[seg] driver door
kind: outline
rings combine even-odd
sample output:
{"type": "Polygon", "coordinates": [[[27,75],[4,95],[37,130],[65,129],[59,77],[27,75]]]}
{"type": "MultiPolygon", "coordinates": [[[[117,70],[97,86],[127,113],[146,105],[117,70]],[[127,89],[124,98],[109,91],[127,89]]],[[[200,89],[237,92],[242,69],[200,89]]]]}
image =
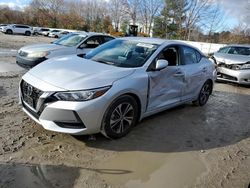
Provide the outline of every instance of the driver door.
{"type": "Polygon", "coordinates": [[[149,83],[149,92],[148,111],[150,112],[151,111],[160,110],[161,108],[165,108],[169,106],[173,106],[176,104],[180,103],[182,94],[182,89],[184,84],[184,80],[185,74],[179,66],[180,59],[179,48],[178,46],[171,46],[166,48],[161,52],[159,54],[153,63],[154,65],[158,59],[164,59],[168,61],[168,65],[166,68],[159,71],[153,71],[155,70],[148,71],[149,83]]]}
{"type": "Polygon", "coordinates": [[[97,47],[103,43],[102,41],[102,37],[100,36],[94,36],[92,37],[91,37],[85,40],[77,49],[77,55],[84,55],[89,52],[93,49],[97,47]]]}

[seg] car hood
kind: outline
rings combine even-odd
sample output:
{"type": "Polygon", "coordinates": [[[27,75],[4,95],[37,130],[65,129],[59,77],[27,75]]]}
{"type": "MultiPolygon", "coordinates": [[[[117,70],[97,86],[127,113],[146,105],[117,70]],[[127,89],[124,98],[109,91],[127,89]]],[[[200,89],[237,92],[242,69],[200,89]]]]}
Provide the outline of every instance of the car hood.
{"type": "Polygon", "coordinates": [[[238,55],[233,54],[229,54],[215,53],[214,56],[216,59],[216,60],[219,64],[221,63],[230,64],[228,65],[235,64],[244,64],[250,61],[250,56],[238,55]]]}
{"type": "Polygon", "coordinates": [[[75,55],[69,55],[71,56],[66,56],[58,58],[53,58],[42,63],[36,66],[27,73],[35,77],[56,87],[66,90],[78,90],[91,89],[105,86],[112,85],[114,81],[118,80],[131,74],[134,72],[134,68],[123,68],[105,64],[99,63],[94,61],[81,58],[75,55]]]}
{"type": "Polygon", "coordinates": [[[21,48],[20,50],[28,53],[34,52],[38,52],[51,51],[60,49],[64,48],[68,48],[66,46],[53,44],[36,44],[34,45],[29,45],[21,48]]]}

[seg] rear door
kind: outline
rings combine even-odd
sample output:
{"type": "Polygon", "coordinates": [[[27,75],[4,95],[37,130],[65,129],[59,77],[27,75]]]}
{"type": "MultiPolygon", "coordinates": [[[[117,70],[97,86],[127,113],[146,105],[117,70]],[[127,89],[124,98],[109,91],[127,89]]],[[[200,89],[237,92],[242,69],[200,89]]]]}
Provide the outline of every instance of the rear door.
{"type": "Polygon", "coordinates": [[[207,71],[208,71],[206,63],[202,63],[204,59],[202,55],[195,49],[187,46],[181,46],[181,68],[185,75],[185,79],[184,86],[182,92],[182,101],[185,100],[189,100],[197,97],[201,87],[205,83],[207,71]]]}
{"type": "Polygon", "coordinates": [[[166,68],[159,71],[150,70],[150,68],[148,72],[149,80],[149,91],[148,112],[156,110],[160,110],[161,108],[165,108],[165,107],[177,104],[181,101],[182,89],[184,86],[184,73],[181,69],[180,65],[180,50],[179,46],[168,46],[170,47],[166,47],[163,51],[159,53],[157,57],[154,61],[150,66],[154,66],[154,65],[158,59],[163,59],[167,60],[169,64],[166,68]]]}

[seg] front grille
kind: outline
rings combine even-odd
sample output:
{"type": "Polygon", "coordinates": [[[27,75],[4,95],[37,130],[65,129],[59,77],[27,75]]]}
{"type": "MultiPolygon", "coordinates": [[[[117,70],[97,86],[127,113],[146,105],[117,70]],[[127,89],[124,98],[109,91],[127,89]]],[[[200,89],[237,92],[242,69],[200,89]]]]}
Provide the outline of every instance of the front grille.
{"type": "Polygon", "coordinates": [[[238,81],[237,77],[235,77],[221,73],[218,73],[217,77],[220,78],[221,78],[233,81],[238,81]]]}
{"type": "Polygon", "coordinates": [[[242,65],[236,64],[229,65],[231,64],[226,64],[222,63],[224,64],[219,64],[218,67],[221,67],[233,70],[240,70],[242,65]]]}
{"type": "Polygon", "coordinates": [[[21,90],[23,101],[29,105],[29,107],[30,107],[34,110],[36,109],[39,97],[44,93],[40,90],[29,84],[23,80],[22,79],[21,86],[21,90]]]}

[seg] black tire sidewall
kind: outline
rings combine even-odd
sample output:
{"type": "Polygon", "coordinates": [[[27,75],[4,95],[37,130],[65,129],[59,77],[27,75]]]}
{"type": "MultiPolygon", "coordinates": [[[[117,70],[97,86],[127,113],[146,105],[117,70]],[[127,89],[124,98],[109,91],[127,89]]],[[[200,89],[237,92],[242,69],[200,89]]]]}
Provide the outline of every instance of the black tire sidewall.
{"type": "Polygon", "coordinates": [[[30,31],[26,31],[25,34],[26,36],[30,36],[31,34],[31,32],[30,31]]]}
{"type": "Polygon", "coordinates": [[[198,102],[200,106],[204,106],[207,102],[209,98],[209,95],[204,103],[203,101],[202,103],[201,98],[201,93],[204,87],[208,84],[210,89],[210,94],[211,92],[212,86],[210,82],[208,81],[206,82],[205,82],[200,91],[199,95],[198,102]]]}
{"type": "Polygon", "coordinates": [[[10,29],[9,29],[5,32],[8,34],[13,34],[13,31],[10,29]]]}
{"type": "Polygon", "coordinates": [[[120,138],[124,136],[130,132],[133,127],[134,127],[137,122],[138,116],[138,105],[135,99],[131,96],[127,95],[124,95],[118,98],[111,104],[107,110],[106,114],[104,118],[104,124],[103,128],[106,135],[107,136],[110,138],[117,139],[115,138],[120,138]],[[130,104],[133,106],[134,110],[134,117],[133,121],[131,125],[127,130],[120,134],[116,133],[111,129],[110,124],[110,120],[112,113],[118,105],[125,102],[130,104]]]}

